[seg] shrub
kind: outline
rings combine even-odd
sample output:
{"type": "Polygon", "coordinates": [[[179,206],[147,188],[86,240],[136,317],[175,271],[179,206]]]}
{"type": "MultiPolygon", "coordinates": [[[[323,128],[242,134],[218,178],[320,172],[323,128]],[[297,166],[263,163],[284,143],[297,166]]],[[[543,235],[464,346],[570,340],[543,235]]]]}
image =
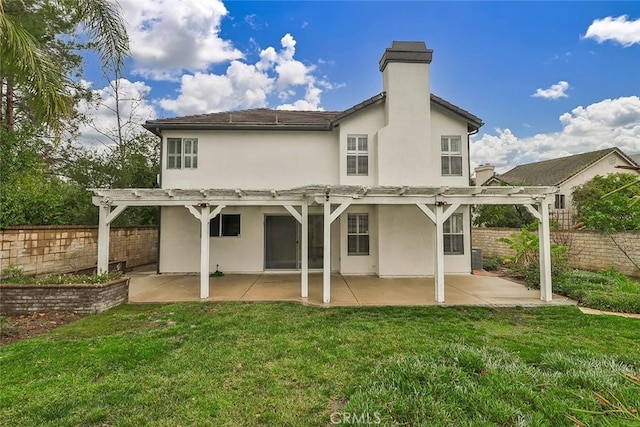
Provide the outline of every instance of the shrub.
{"type": "Polygon", "coordinates": [[[0,281],[0,283],[25,284],[38,284],[49,285],[72,284],[94,284],[110,282],[121,277],[122,273],[119,271],[115,271],[99,275],[94,274],[92,275],[56,274],[51,274],[39,277],[37,276],[25,276],[21,274],[12,277],[8,277],[0,281]]]}
{"type": "MultiPolygon", "coordinates": [[[[540,283],[539,260],[539,239],[537,234],[523,228],[520,233],[512,233],[509,238],[499,238],[498,241],[507,244],[515,252],[515,256],[510,258],[505,258],[505,263],[509,264],[511,275],[515,277],[524,279],[528,286],[538,288],[540,283]]],[[[552,275],[553,279],[557,278],[564,269],[566,265],[568,247],[555,244],[550,244],[551,252],[552,275]]]]}
{"type": "Polygon", "coordinates": [[[607,270],[598,273],[575,270],[562,272],[554,282],[554,290],[580,302],[584,306],[607,311],[634,313],[640,313],[640,282],[635,282],[616,270],[607,270]]]}
{"type": "Polygon", "coordinates": [[[487,258],[483,258],[483,269],[489,271],[493,271],[498,270],[499,267],[503,266],[503,261],[501,257],[485,257],[487,258]]]}

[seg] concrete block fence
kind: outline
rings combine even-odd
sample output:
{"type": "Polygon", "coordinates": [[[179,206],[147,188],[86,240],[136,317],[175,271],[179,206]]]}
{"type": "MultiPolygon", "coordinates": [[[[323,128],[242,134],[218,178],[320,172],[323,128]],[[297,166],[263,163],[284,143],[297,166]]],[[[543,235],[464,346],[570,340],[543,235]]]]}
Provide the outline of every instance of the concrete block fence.
{"type": "MultiPolygon", "coordinates": [[[[612,236],[602,233],[590,231],[572,231],[564,230],[551,233],[552,243],[569,246],[569,266],[573,268],[595,271],[610,268],[614,268],[628,275],[640,276],[640,271],[629,259],[624,253],[625,251],[635,263],[640,265],[640,231],[616,233],[612,236]]],[[[484,258],[496,256],[506,257],[514,255],[513,251],[504,243],[498,242],[497,238],[508,237],[512,234],[520,232],[520,229],[502,228],[474,228],[472,232],[472,244],[474,248],[482,248],[484,258]]]]}
{"type": "MultiPolygon", "coordinates": [[[[10,227],[0,230],[0,273],[11,264],[22,268],[25,274],[40,274],[80,270],[96,266],[98,231],[97,227],[85,226],[33,226],[29,227],[10,227]]],[[[158,228],[154,226],[142,227],[110,227],[110,261],[125,261],[128,268],[156,262],[157,256],[158,228]]]]}

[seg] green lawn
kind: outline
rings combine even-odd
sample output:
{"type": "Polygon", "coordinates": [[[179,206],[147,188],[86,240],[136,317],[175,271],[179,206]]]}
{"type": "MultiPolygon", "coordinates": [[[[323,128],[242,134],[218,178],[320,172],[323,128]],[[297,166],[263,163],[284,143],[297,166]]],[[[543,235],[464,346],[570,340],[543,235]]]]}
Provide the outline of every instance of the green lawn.
{"type": "Polygon", "coordinates": [[[623,375],[640,374],[640,319],[582,315],[575,306],[531,309],[450,308],[434,307],[337,308],[325,309],[285,303],[187,303],[166,305],[126,305],[52,331],[48,336],[0,347],[0,425],[7,426],[159,426],[224,425],[309,426],[361,424],[446,426],[475,425],[573,425],[570,416],[592,425],[639,425],[640,419],[630,411],[640,409],[640,386],[623,375]],[[616,405],[631,413],[590,414],[611,410],[616,405]]]}

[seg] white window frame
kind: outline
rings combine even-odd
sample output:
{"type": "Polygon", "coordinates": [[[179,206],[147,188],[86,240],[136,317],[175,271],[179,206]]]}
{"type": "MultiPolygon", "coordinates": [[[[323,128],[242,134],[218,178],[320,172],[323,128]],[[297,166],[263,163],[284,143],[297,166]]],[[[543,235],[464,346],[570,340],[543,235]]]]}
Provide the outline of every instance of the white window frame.
{"type": "Polygon", "coordinates": [[[210,237],[214,238],[229,237],[241,237],[242,221],[240,214],[218,214],[215,218],[211,219],[210,224],[210,237]],[[238,230],[237,234],[224,234],[225,227],[224,226],[225,218],[230,219],[230,217],[237,217],[238,221],[238,230]],[[217,221],[217,229],[213,226],[217,221]]]}
{"type": "Polygon", "coordinates": [[[464,215],[461,213],[454,213],[443,223],[444,253],[446,255],[460,255],[464,254],[464,215]],[[454,238],[460,241],[460,250],[452,250],[451,248],[456,245],[452,244],[454,238]],[[447,250],[447,245],[450,248],[447,250]]]}
{"type": "Polygon", "coordinates": [[[166,169],[197,169],[198,165],[198,138],[175,138],[167,138],[167,158],[166,169]],[[172,144],[178,144],[178,149],[171,149],[172,144]]]}
{"type": "Polygon", "coordinates": [[[555,196],[554,205],[554,209],[561,210],[567,209],[566,208],[566,198],[564,194],[558,193],[555,196]]]}
{"type": "Polygon", "coordinates": [[[368,135],[347,135],[347,176],[368,176],[369,168],[369,152],[368,135]],[[355,169],[350,169],[349,164],[350,158],[353,158],[355,162],[355,169]],[[360,163],[364,160],[364,164],[360,163]]]}
{"type": "Polygon", "coordinates": [[[370,255],[370,240],[369,213],[352,213],[347,215],[347,256],[366,256],[370,255]],[[356,246],[355,250],[351,250],[349,243],[350,237],[355,237],[356,246]],[[366,250],[361,247],[361,238],[366,237],[367,244],[366,250]],[[350,224],[352,220],[355,220],[355,230],[350,229],[350,224]]]}
{"type": "Polygon", "coordinates": [[[452,136],[441,136],[441,172],[442,176],[463,176],[463,168],[462,145],[462,137],[458,135],[454,135],[452,136]],[[460,167],[459,173],[452,173],[453,158],[459,161],[460,167]],[[453,146],[454,142],[458,145],[457,150],[453,146]]]}

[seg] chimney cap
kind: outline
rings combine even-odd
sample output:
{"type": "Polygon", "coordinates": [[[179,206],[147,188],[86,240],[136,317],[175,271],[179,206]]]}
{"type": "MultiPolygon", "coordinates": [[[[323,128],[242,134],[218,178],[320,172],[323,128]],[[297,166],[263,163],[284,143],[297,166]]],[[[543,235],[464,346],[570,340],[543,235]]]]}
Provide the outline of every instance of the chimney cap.
{"type": "Polygon", "coordinates": [[[423,63],[430,64],[432,60],[433,49],[427,49],[425,42],[421,41],[393,41],[391,47],[387,48],[381,59],[380,58],[379,66],[381,73],[389,62],[418,63],[423,63]]]}

